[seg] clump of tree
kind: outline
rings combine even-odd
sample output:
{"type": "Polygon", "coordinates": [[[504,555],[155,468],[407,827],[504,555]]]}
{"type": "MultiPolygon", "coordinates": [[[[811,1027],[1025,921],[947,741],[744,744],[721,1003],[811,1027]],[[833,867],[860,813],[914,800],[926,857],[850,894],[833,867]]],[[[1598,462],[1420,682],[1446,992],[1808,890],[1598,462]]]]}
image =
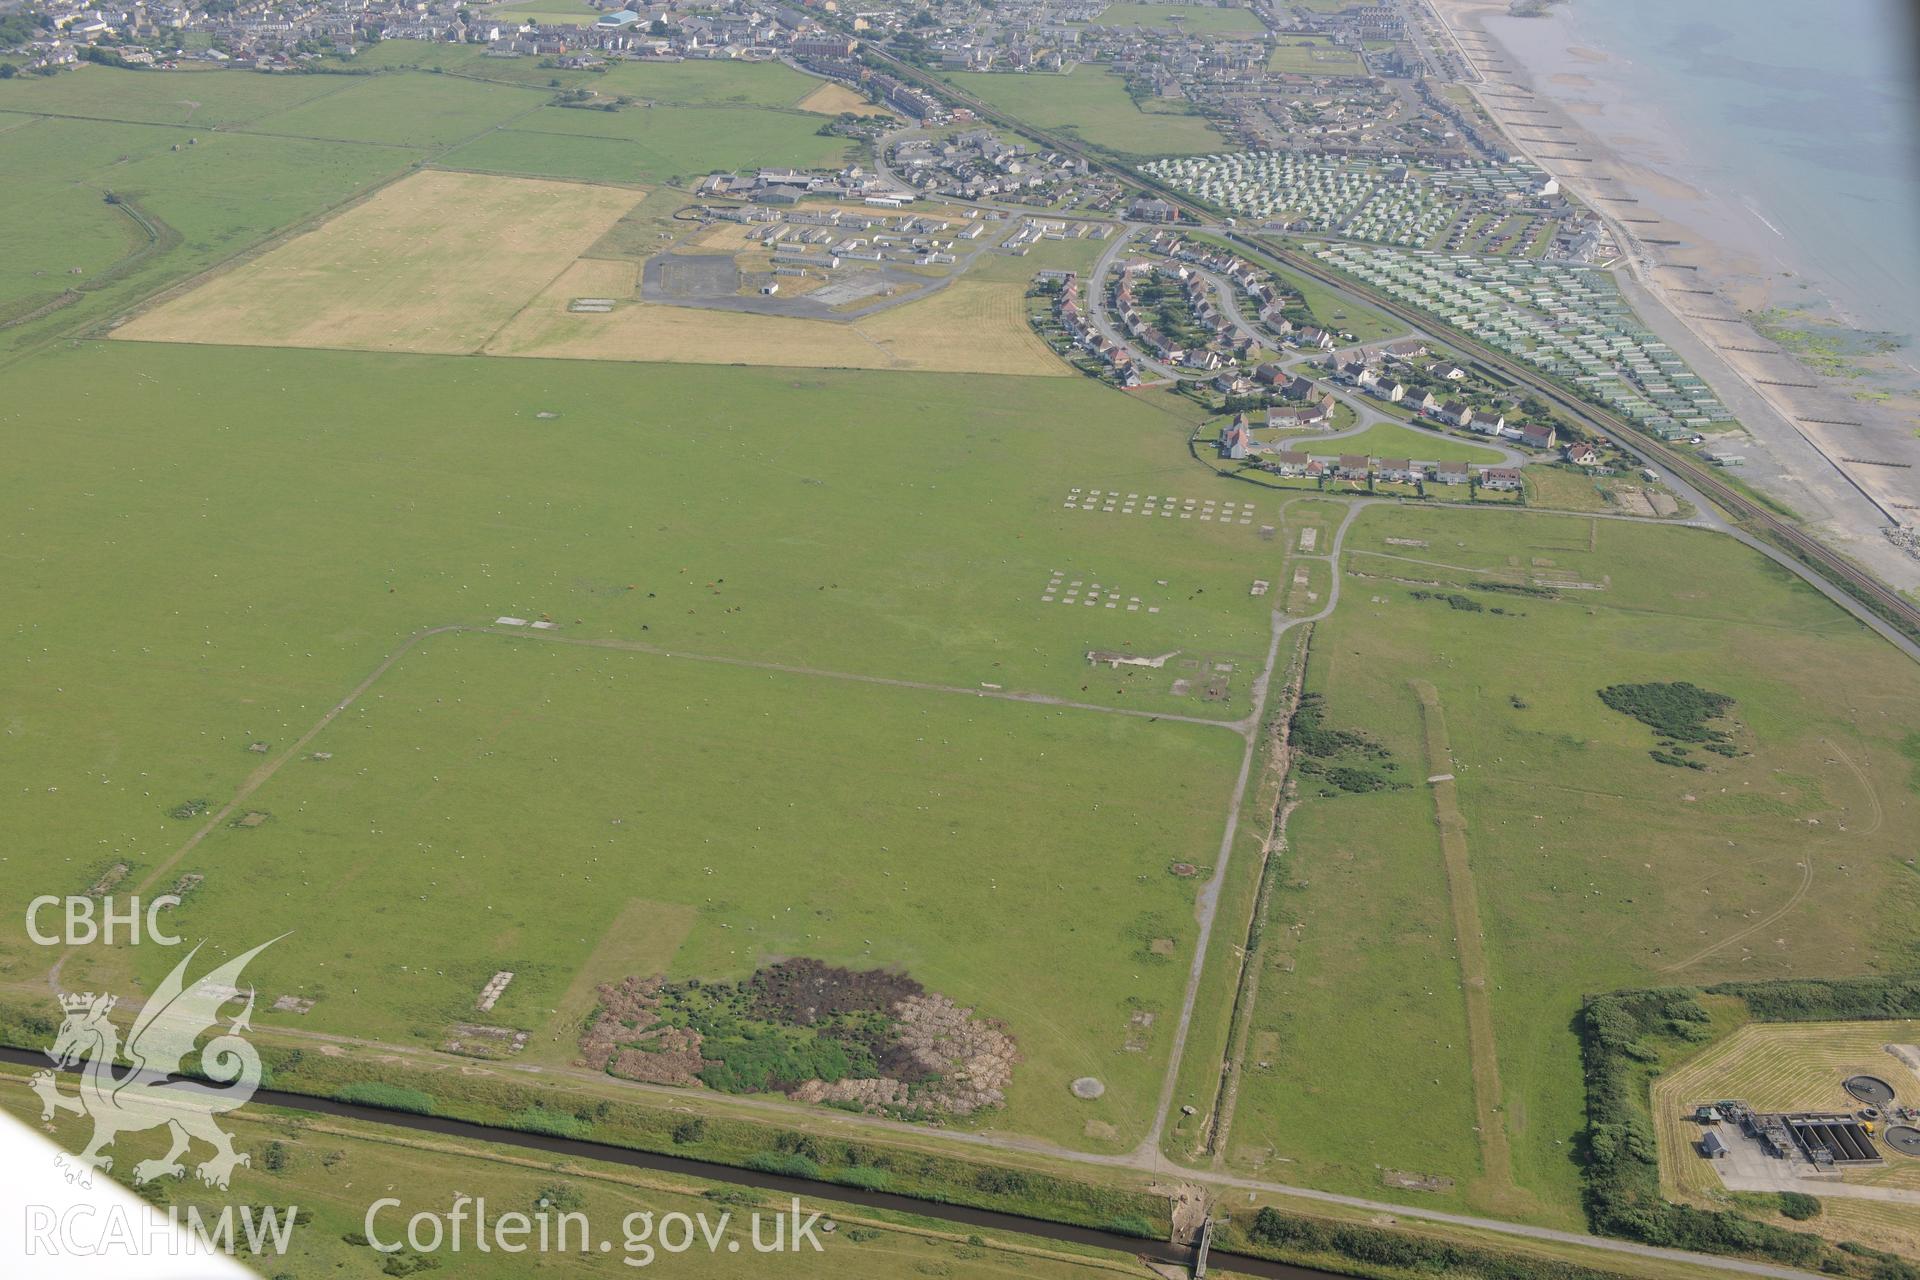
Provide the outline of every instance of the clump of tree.
{"type": "Polygon", "coordinates": [[[12,48],[25,45],[35,39],[40,38],[52,29],[53,21],[52,16],[20,12],[0,15],[0,47],[12,48]]]}
{"type": "Polygon", "coordinates": [[[1820,1201],[1816,1197],[1800,1192],[1784,1191],[1779,1193],[1779,1210],[1782,1216],[1794,1221],[1808,1221],[1820,1215],[1821,1209],[1820,1201]]]}
{"type": "Polygon", "coordinates": [[[1851,1021],[1912,1018],[1920,1015],[1920,973],[1897,976],[1835,979],[1794,979],[1773,981],[1724,983],[1709,989],[1713,994],[1736,996],[1745,1002],[1753,1019],[1767,1021],[1851,1021]]]}
{"type": "Polygon", "coordinates": [[[1445,593],[1420,590],[1410,592],[1411,598],[1422,601],[1431,600],[1443,601],[1455,610],[1465,612],[1481,612],[1486,609],[1479,601],[1460,593],[1445,593]]]}
{"type": "Polygon", "coordinates": [[[1686,681],[1612,685],[1598,691],[1598,696],[1610,708],[1638,719],[1663,737],[1683,742],[1700,743],[1729,741],[1728,735],[1707,723],[1725,715],[1735,706],[1735,699],[1730,696],[1710,691],[1686,681]]]}
{"type": "Polygon", "coordinates": [[[1324,698],[1317,693],[1303,694],[1289,721],[1289,742],[1296,752],[1296,768],[1304,775],[1317,777],[1331,787],[1324,795],[1340,791],[1359,793],[1396,789],[1409,785],[1395,776],[1398,766],[1388,749],[1359,731],[1332,728],[1325,723],[1324,698]]]}
{"type": "Polygon", "coordinates": [[[1475,1245],[1455,1243],[1373,1224],[1329,1222],[1286,1213],[1267,1205],[1258,1211],[1235,1246],[1251,1245],[1249,1252],[1312,1261],[1330,1257],[1364,1263],[1368,1269],[1387,1268],[1413,1273],[1452,1276],[1471,1276],[1481,1280],[1613,1280],[1615,1274],[1564,1261],[1508,1254],[1475,1245]]]}
{"type": "Polygon", "coordinates": [[[1494,580],[1476,580],[1467,585],[1479,590],[1527,596],[1534,598],[1553,600],[1559,598],[1559,592],[1553,588],[1530,584],[1509,582],[1494,580]]]}
{"type": "Polygon", "coordinates": [[[127,61],[117,49],[103,45],[93,45],[80,48],[77,52],[81,60],[126,70],[145,69],[127,61]]]}
{"type": "Polygon", "coordinates": [[[564,90],[553,99],[554,105],[568,108],[614,112],[633,104],[635,100],[630,96],[623,95],[612,98],[601,98],[594,90],[576,87],[564,90]]]}
{"type": "Polygon", "coordinates": [[[1643,722],[1661,738],[1650,754],[1656,763],[1705,771],[1705,763],[1689,758],[1691,745],[1730,758],[1741,754],[1730,733],[1711,723],[1729,716],[1736,704],[1735,698],[1683,681],[1611,685],[1598,691],[1598,696],[1610,708],[1643,722]]]}

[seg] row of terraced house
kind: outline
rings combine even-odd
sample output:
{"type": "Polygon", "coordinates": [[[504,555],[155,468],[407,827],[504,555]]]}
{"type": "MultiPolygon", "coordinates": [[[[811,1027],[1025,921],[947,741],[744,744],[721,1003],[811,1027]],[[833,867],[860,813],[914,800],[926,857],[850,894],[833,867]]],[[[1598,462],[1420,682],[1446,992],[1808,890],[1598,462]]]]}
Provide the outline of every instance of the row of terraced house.
{"type": "MultiPolygon", "coordinates": [[[[1523,486],[1519,469],[1505,466],[1471,467],[1468,463],[1360,455],[1316,455],[1278,445],[1265,445],[1253,438],[1251,425],[1243,412],[1220,432],[1217,448],[1221,456],[1229,460],[1256,460],[1260,469],[1282,477],[1384,483],[1462,485],[1478,482],[1478,487],[1493,491],[1517,491],[1523,486]]],[[[1277,425],[1270,417],[1268,425],[1277,425]]]]}

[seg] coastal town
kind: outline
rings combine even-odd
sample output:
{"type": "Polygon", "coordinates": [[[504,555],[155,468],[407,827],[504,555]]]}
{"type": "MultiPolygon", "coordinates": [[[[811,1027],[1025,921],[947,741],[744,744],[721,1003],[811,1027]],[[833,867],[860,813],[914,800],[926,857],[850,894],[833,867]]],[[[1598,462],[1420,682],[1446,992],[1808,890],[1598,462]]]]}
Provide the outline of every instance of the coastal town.
{"type": "Polygon", "coordinates": [[[1154,21],[1105,21],[1108,5],[1086,1],[982,4],[974,0],[923,7],[882,3],[850,11],[835,3],[763,6],[740,0],[642,5],[596,0],[569,14],[530,4],[475,5],[453,0],[290,0],[286,3],[144,3],[105,7],[76,0],[17,2],[0,33],[0,52],[15,74],[53,71],[85,61],[164,68],[199,63],[268,70],[320,69],[350,62],[361,50],[387,39],[484,46],[497,56],[555,60],[556,65],[588,69],[609,59],[786,60],[870,91],[872,97],[922,122],[939,123],[951,114],[938,94],[877,69],[861,53],[864,45],[934,71],[1065,74],[1084,64],[1124,79],[1132,94],[1204,113],[1245,147],[1392,164],[1410,161],[1448,167],[1498,163],[1508,156],[1465,95],[1440,93],[1426,82],[1427,60],[1397,7],[1379,4],[1174,5],[1154,21]]]}
{"type": "MultiPolygon", "coordinates": [[[[834,5],[759,8],[747,3],[615,7],[611,1],[574,19],[515,15],[514,6],[348,4],[130,7],[34,5],[9,21],[15,72],[54,74],[83,60],[159,68],[195,61],[268,71],[351,70],[362,49],[392,40],[483,46],[487,55],[578,71],[622,61],[783,61],[846,86],[882,116],[847,115],[834,127],[873,146],[872,164],[835,172],[783,170],[708,175],[697,194],[751,204],[783,276],[824,278],[850,258],[880,258],[864,241],[838,253],[832,226],[791,235],[797,215],[765,212],[805,200],[844,199],[884,208],[937,198],[1146,225],[1178,219],[1171,204],[1138,196],[1088,159],[994,127],[929,81],[899,75],[902,66],[1002,77],[1112,76],[1143,100],[1198,114],[1248,150],[1149,160],[1137,172],[1218,211],[1226,226],[1298,237],[1328,265],[1437,313],[1485,316],[1469,328],[1673,440],[1731,424],[1732,417],[1677,354],[1641,327],[1596,273],[1620,255],[1606,222],[1500,139],[1432,57],[1431,20],[1388,5],[1174,6],[1151,22],[1110,23],[1101,4],[947,5],[917,12],[878,6],[849,15],[834,5]]],[[[1262,359],[1281,350],[1330,350],[1341,341],[1274,278],[1243,259],[1162,236],[1082,299],[1076,289],[1051,318],[1112,380],[1128,388],[1164,375],[1211,377],[1226,398],[1245,394],[1262,359]],[[1171,288],[1178,306],[1143,308],[1171,288]]],[[[569,91],[569,105],[623,107],[586,88],[569,91]]],[[[1060,231],[1107,238],[1113,226],[1069,221],[1060,231]]],[[[927,267],[952,254],[924,244],[904,246],[927,267]]],[[[766,282],[762,298],[785,290],[793,298],[793,279],[766,282]]],[[[704,216],[740,220],[737,202],[704,216]]]]}
{"type": "MultiPolygon", "coordinates": [[[[690,1273],[895,1280],[1460,1276],[1465,1280],[1920,1280],[1920,494],[1920,379],[1908,335],[1844,311],[1875,290],[1828,268],[1903,149],[1861,40],[1868,1],[1468,0],[0,0],[0,474],[16,616],[0,683],[9,848],[1,859],[0,1157],[60,1196],[187,1224],[285,1205],[296,1232],[224,1250],[246,1276],[621,1274],[685,1252],[690,1273]],[[460,1232],[549,1212],[610,1225],[582,1244],[462,1251],[460,1232]],[[1781,186],[1741,173],[1741,128],[1780,145],[1781,186]],[[761,1213],[786,1223],[791,1261],[762,1246],[761,1213]]],[[[58,1276],[11,1254],[20,1231],[0,1219],[0,1275],[58,1276]]]]}

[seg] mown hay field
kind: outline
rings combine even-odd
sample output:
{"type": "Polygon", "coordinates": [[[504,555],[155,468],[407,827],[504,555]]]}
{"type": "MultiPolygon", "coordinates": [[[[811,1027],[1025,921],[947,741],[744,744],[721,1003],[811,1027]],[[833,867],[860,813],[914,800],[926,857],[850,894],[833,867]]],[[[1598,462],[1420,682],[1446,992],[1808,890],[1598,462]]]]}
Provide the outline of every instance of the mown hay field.
{"type": "MultiPolygon", "coordinates": [[[[174,281],[208,268],[403,171],[422,156],[414,149],[66,117],[57,113],[70,104],[57,87],[70,79],[22,76],[0,88],[31,79],[50,89],[46,96],[18,101],[49,114],[0,114],[0,146],[8,160],[8,180],[0,185],[0,323],[43,312],[45,320],[14,324],[0,336],[7,349],[23,349],[51,328],[73,328],[104,318],[174,281]]],[[[174,93],[198,92],[197,83],[226,84],[223,76],[167,76],[174,93]]],[[[234,81],[249,87],[264,78],[235,76],[234,81]]],[[[248,98],[248,110],[262,109],[263,101],[248,98]]],[[[288,91],[283,102],[298,101],[297,91],[288,91]]],[[[142,105],[136,95],[128,113],[142,105]]]]}
{"type": "Polygon", "coordinates": [[[447,353],[472,353],[642,197],[634,189],[422,170],[325,223],[126,323],[115,336],[135,340],[447,353]]]}
{"type": "Polygon", "coordinates": [[[800,109],[826,115],[893,116],[893,112],[869,100],[846,86],[828,81],[803,97],[797,104],[800,109]]]}
{"type": "MultiPolygon", "coordinates": [[[[1671,1198],[1710,1207],[1725,1208],[1731,1198],[1712,1161],[1700,1157],[1695,1147],[1700,1131],[1690,1118],[1695,1106],[1724,1099],[1741,1099],[1761,1111],[1854,1111],[1861,1105],[1841,1087],[1854,1074],[1871,1074],[1891,1084],[1901,1105],[1920,1104],[1920,1076],[1885,1047],[1920,1045],[1920,1020],[1799,1023],[1748,1023],[1654,1077],[1651,1096],[1663,1191],[1671,1198]]],[[[1815,1231],[1837,1241],[1854,1240],[1908,1255],[1920,1254],[1920,1204],[1826,1195],[1819,1216],[1801,1224],[1764,1211],[1757,1197],[1742,1198],[1741,1210],[1791,1229],[1815,1231]]],[[[1847,1184],[1920,1193],[1920,1159],[1901,1155],[1881,1146],[1887,1162],[1879,1168],[1846,1169],[1840,1180],[1847,1184]]]]}
{"type": "Polygon", "coordinates": [[[960,280],[931,296],[850,323],[632,302],[606,314],[569,313],[568,301],[580,297],[633,298],[639,266],[636,262],[586,259],[574,264],[486,346],[486,354],[702,364],[750,364],[780,367],[882,369],[1069,377],[1072,371],[1033,333],[1025,318],[1023,286],[960,280]]]}
{"type": "MultiPolygon", "coordinates": [[[[1694,1106],[1723,1099],[1742,1099],[1759,1111],[1852,1110],[1860,1106],[1841,1086],[1851,1074],[1870,1074],[1892,1084],[1902,1105],[1920,1105],[1920,1078],[1884,1046],[1920,1044],[1920,1020],[1840,1023],[1751,1023],[1655,1078],[1652,1094],[1663,1184],[1670,1192],[1700,1194],[1722,1187],[1711,1163],[1698,1158],[1691,1148],[1699,1133],[1690,1119],[1694,1106]]],[[[1844,1180],[1885,1182],[1888,1171],[1898,1175],[1904,1165],[1913,1185],[1920,1186],[1920,1160],[1892,1156],[1887,1171],[1848,1172],[1844,1180]]],[[[1915,1226],[1920,1228],[1920,1205],[1908,1207],[1915,1226]]]]}
{"type": "Polygon", "coordinates": [[[1777,1225],[1795,1230],[1811,1230],[1838,1242],[1853,1241],[1910,1258],[1920,1255],[1920,1208],[1911,1205],[1874,1200],[1824,1197],[1820,1215],[1810,1222],[1792,1222],[1777,1214],[1770,1219],[1777,1225]]]}

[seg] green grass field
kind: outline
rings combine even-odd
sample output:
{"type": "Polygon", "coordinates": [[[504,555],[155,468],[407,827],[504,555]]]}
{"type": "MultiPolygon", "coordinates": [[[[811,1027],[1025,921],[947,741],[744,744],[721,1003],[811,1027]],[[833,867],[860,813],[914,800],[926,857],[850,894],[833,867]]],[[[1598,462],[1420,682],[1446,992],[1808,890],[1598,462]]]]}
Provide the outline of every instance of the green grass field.
{"type": "Polygon", "coordinates": [[[1428,797],[1419,790],[1307,804],[1289,822],[1289,844],[1298,851],[1273,900],[1261,988],[1235,1122],[1225,1148],[1234,1169],[1390,1198],[1381,1169],[1448,1176],[1464,1183],[1477,1173],[1464,1011],[1456,980],[1446,979],[1452,960],[1445,885],[1428,797]],[[1366,840],[1368,831],[1398,830],[1396,840],[1366,840]]]}
{"type": "Polygon", "coordinates": [[[1539,507],[1570,511],[1605,512],[1617,509],[1606,497],[1599,480],[1568,467],[1541,467],[1535,466],[1523,472],[1529,504],[1539,507]]]}
{"type": "Polygon", "coordinates": [[[531,11],[548,11],[595,19],[602,11],[583,0],[508,0],[484,10],[487,17],[504,17],[531,11]]]}
{"type": "Polygon", "coordinates": [[[601,11],[583,0],[511,0],[511,2],[495,6],[485,11],[488,19],[564,23],[590,25],[597,21],[601,11]]]}
{"type": "Polygon", "coordinates": [[[689,177],[720,167],[838,165],[852,154],[845,141],[818,136],[821,119],[792,105],[822,82],[780,65],[739,63],[622,64],[600,75],[536,68],[531,59],[490,59],[482,49],[385,40],[362,51],[350,64],[375,75],[270,76],[244,71],[144,72],[87,66],[67,75],[0,80],[0,139],[18,177],[0,190],[0,327],[0,350],[24,348],[107,317],[167,283],[202,271],[423,161],[509,174],[627,182],[689,177]],[[618,113],[550,108],[551,80],[637,101],[618,113]],[[106,202],[109,191],[127,201],[123,208],[106,202]]]}
{"type": "Polygon", "coordinates": [[[396,148],[42,116],[0,134],[0,145],[21,164],[20,176],[0,196],[0,322],[24,318],[74,291],[66,304],[39,321],[0,330],[0,350],[28,345],[53,328],[100,319],[170,281],[206,269],[283,228],[338,204],[372,184],[404,172],[424,152],[396,148]],[[109,191],[126,203],[120,207],[106,202],[109,191]]]}
{"type": "MultiPolygon", "coordinates": [[[[330,761],[295,760],[246,804],[274,817],[261,828],[220,828],[177,866],[207,878],[178,915],[188,936],[238,940],[293,933],[256,965],[262,989],[320,999],[301,1029],[406,1042],[442,1039],[495,971],[517,974],[491,1020],[566,1039],[553,1014],[578,974],[617,983],[627,972],[596,960],[627,928],[662,932],[671,978],[741,978],[770,958],[803,954],[854,967],[895,967],[1007,1024],[1023,1056],[1004,1124],[1074,1143],[1093,1119],[1136,1141],[1156,1094],[1163,1052],[1125,1052],[1130,1014],[1176,1009],[1192,942],[1192,885],[1167,873],[1169,859],[1209,860],[1241,743],[1221,730],[989,701],[494,635],[437,636],[409,653],[351,712],[308,744],[330,761]],[[1098,1104],[1074,1101],[1068,1083],[1091,1073],[1109,1085],[1098,1104]],[[1042,968],[1051,975],[1044,993],[1022,979],[1042,968]],[[980,920],[981,930],[948,931],[953,918],[980,920]],[[1149,951],[1156,937],[1175,941],[1169,957],[1149,951]]],[[[175,957],[148,947],[140,976],[153,983],[175,957]]]]}
{"type": "MultiPolygon", "coordinates": [[[[262,1108],[251,1108],[226,1122],[239,1148],[253,1154],[253,1166],[238,1173],[232,1194],[202,1187],[193,1177],[154,1184],[163,1206],[197,1210],[210,1225],[243,1194],[247,1205],[304,1210],[283,1254],[247,1258],[264,1274],[382,1275],[382,1257],[363,1242],[370,1207],[386,1196],[402,1202],[376,1211],[373,1234],[384,1243],[405,1243],[407,1220],[413,1213],[447,1214],[457,1194],[484,1200],[490,1223],[509,1213],[538,1214],[545,1199],[553,1242],[537,1250],[538,1230],[516,1240],[527,1252],[477,1248],[470,1218],[457,1253],[448,1238],[434,1255],[401,1249],[397,1264],[447,1264],[446,1272],[492,1280],[538,1274],[571,1277],[666,1268],[695,1280],[712,1280],[758,1269],[804,1280],[928,1273],[963,1280],[1067,1280],[1128,1274],[1132,1262],[1110,1252],[993,1232],[982,1235],[955,1225],[808,1197],[802,1217],[818,1209],[836,1230],[815,1232],[822,1250],[803,1247],[764,1261],[750,1251],[752,1214],[763,1215],[764,1240],[772,1240],[772,1216],[788,1210],[789,1197],[596,1161],[562,1160],[522,1149],[457,1140],[262,1108]],[[703,1243],[683,1253],[661,1250],[654,1222],[674,1213],[703,1217],[722,1242],[713,1253],[703,1243]],[[590,1230],[586,1248],[557,1248],[560,1212],[582,1213],[590,1230]]],[[[39,1104],[17,1073],[0,1074],[0,1110],[23,1124],[37,1124],[39,1104]]],[[[61,1116],[53,1137],[71,1150],[86,1144],[86,1122],[61,1116]]],[[[123,1150],[158,1157],[166,1145],[152,1133],[122,1139],[123,1150]]]]}
{"type": "Polygon", "coordinates": [[[1276,1036],[1272,1070],[1248,1073],[1230,1153],[1241,1168],[1282,1168],[1343,1190],[1473,1205],[1466,1184],[1483,1173],[1471,1125],[1459,970],[1432,823],[1420,713],[1408,679],[1431,680],[1445,709],[1485,942],[1513,1176],[1540,1221],[1579,1222],[1573,1152],[1584,1100],[1572,1021],[1582,993],[1629,985],[1912,967],[1918,951],[1912,913],[1920,888],[1906,865],[1919,797],[1903,746],[1920,705],[1920,685],[1903,659],[1795,579],[1731,542],[1693,531],[1569,517],[1396,508],[1368,511],[1350,536],[1342,605],[1315,635],[1308,687],[1325,695],[1331,725],[1364,731],[1392,750],[1410,789],[1322,798],[1313,787],[1293,818],[1288,889],[1270,926],[1273,962],[1255,1024],[1276,1036]],[[1739,756],[1697,771],[1654,763],[1648,728],[1603,706],[1595,690],[1610,683],[1688,679],[1737,698],[1739,756]],[[1383,1184],[1382,1168],[1454,1179],[1452,1191],[1398,1193],[1383,1184]],[[1486,581],[1563,583],[1557,600],[1473,588],[1486,581]],[[1465,593],[1484,606],[1473,613],[1412,591],[1465,593]],[[1406,1132],[1407,1097],[1430,1122],[1406,1132]]]}
{"type": "Polygon", "coordinates": [[[89,65],[55,77],[22,76],[0,82],[0,110],[114,121],[192,126],[202,129],[251,123],[300,102],[327,96],[352,87],[354,81],[325,76],[275,76],[243,71],[206,70],[175,72],[124,70],[89,65]]]}
{"type": "Polygon", "coordinates": [[[1273,272],[1285,289],[1299,295],[1321,325],[1352,334],[1357,342],[1370,342],[1403,334],[1407,328],[1402,322],[1364,305],[1346,301],[1314,280],[1283,270],[1273,272]]]}
{"type": "Polygon", "coordinates": [[[352,57],[336,59],[333,64],[354,72],[405,70],[439,71],[508,84],[517,84],[552,90],[555,79],[562,87],[596,87],[604,74],[597,71],[540,66],[543,59],[532,57],[492,57],[485,45],[449,44],[391,39],[360,47],[352,57]]]}
{"type": "Polygon", "coordinates": [[[641,182],[671,158],[638,146],[632,139],[503,129],[491,131],[448,153],[443,160],[445,167],[511,175],[626,183],[641,182]]]}
{"type": "MultiPolygon", "coordinates": [[[[607,73],[594,79],[606,94],[631,94],[657,103],[680,105],[790,107],[823,83],[777,62],[749,63],[710,60],[673,63],[626,62],[613,65],[607,73]]],[[[814,116],[815,128],[822,122],[814,116]]]]}
{"type": "Polygon", "coordinates": [[[1109,6],[1095,19],[1096,24],[1111,27],[1162,27],[1202,33],[1258,35],[1266,29],[1248,8],[1143,3],[1139,4],[1122,3],[1109,6]]]}
{"type": "Polygon", "coordinates": [[[1324,452],[1337,446],[1339,451],[1374,456],[1404,457],[1437,461],[1460,461],[1492,465],[1498,465],[1502,455],[1494,450],[1427,432],[1391,424],[1379,424],[1357,434],[1310,448],[1324,452]]]}
{"type": "MultiPolygon", "coordinates": [[[[418,629],[551,613],[565,638],[637,640],[668,650],[1216,718],[1244,715],[1269,623],[1246,584],[1275,557],[1256,527],[1063,508],[1070,486],[1211,497],[1206,477],[1180,463],[1184,425],[1082,379],[987,379],[480,361],[108,343],[50,352],[6,375],[4,424],[22,437],[8,468],[46,477],[12,539],[39,548],[25,582],[37,622],[14,712],[34,803],[9,806],[3,822],[15,845],[67,852],[0,865],[8,895],[86,887],[102,862],[151,876],[196,830],[168,812],[200,798],[221,803],[256,766],[281,754],[418,629]],[[1233,665],[1219,701],[1171,690],[1177,671],[1090,670],[1084,652],[1109,646],[1233,665]],[[1042,603],[1053,570],[1141,598],[1159,613],[1042,603]],[[1034,422],[1102,420],[1101,456],[1067,457],[1034,422]]],[[[501,1014],[540,1032],[628,899],[691,907],[698,913],[675,973],[736,972],[783,953],[906,966],[930,985],[1006,1021],[1026,1055],[1000,1126],[1111,1151],[1139,1138],[1165,1058],[1164,1031],[1126,1052],[1131,997],[1166,1026],[1191,953],[1193,881],[1168,876],[1169,862],[1212,863],[1241,741],[1227,730],[506,639],[471,636],[425,641],[245,803],[266,825],[216,830],[154,883],[203,873],[182,925],[223,948],[291,926],[266,983],[325,989],[307,1027],[433,1042],[495,967],[524,975],[501,1014]],[[1110,1086],[1098,1105],[1071,1100],[1065,1082],[1093,1072],[1110,1086]],[[946,931],[958,909],[979,927],[946,931]]],[[[14,928],[0,935],[0,966],[19,981],[47,962],[14,928]]],[[[67,979],[119,984],[127,955],[74,956],[67,979]]]]}
{"type": "Polygon", "coordinates": [[[947,77],[954,85],[1042,129],[1060,129],[1088,144],[1119,155],[1148,156],[1202,152],[1225,148],[1225,139],[1198,115],[1142,111],[1128,96],[1121,78],[1095,66],[1082,66],[1065,75],[1036,74],[954,73],[947,77]]]}
{"type": "Polygon", "coordinates": [[[252,127],[266,133],[407,147],[445,147],[533,112],[551,98],[548,91],[442,76],[406,74],[351,78],[344,90],[256,120],[252,127]]]}
{"type": "Polygon", "coordinates": [[[144,154],[160,142],[162,134],[83,122],[12,116],[0,138],[16,174],[0,192],[0,309],[26,307],[62,289],[94,277],[146,243],[146,237],[127,214],[105,203],[103,187],[84,180],[118,163],[135,149],[144,154]],[[52,236],[50,224],[57,224],[61,234],[52,236]]]}
{"type": "Polygon", "coordinates": [[[1358,54],[1348,48],[1336,45],[1330,37],[1288,33],[1279,37],[1268,62],[1268,70],[1312,76],[1358,76],[1363,74],[1362,62],[1358,54]]]}
{"type": "Polygon", "coordinates": [[[546,107],[522,119],[513,130],[484,135],[469,148],[458,148],[445,155],[445,164],[461,167],[498,167],[515,172],[536,172],[559,177],[630,177],[648,181],[695,178],[713,170],[763,166],[836,167],[851,154],[847,140],[819,135],[819,116],[746,106],[637,106],[614,112],[546,107]],[[586,165],[586,173],[563,168],[572,159],[586,165]],[[594,139],[593,148],[583,147],[576,139],[594,139]],[[620,144],[617,148],[602,148],[605,142],[620,144]]]}

